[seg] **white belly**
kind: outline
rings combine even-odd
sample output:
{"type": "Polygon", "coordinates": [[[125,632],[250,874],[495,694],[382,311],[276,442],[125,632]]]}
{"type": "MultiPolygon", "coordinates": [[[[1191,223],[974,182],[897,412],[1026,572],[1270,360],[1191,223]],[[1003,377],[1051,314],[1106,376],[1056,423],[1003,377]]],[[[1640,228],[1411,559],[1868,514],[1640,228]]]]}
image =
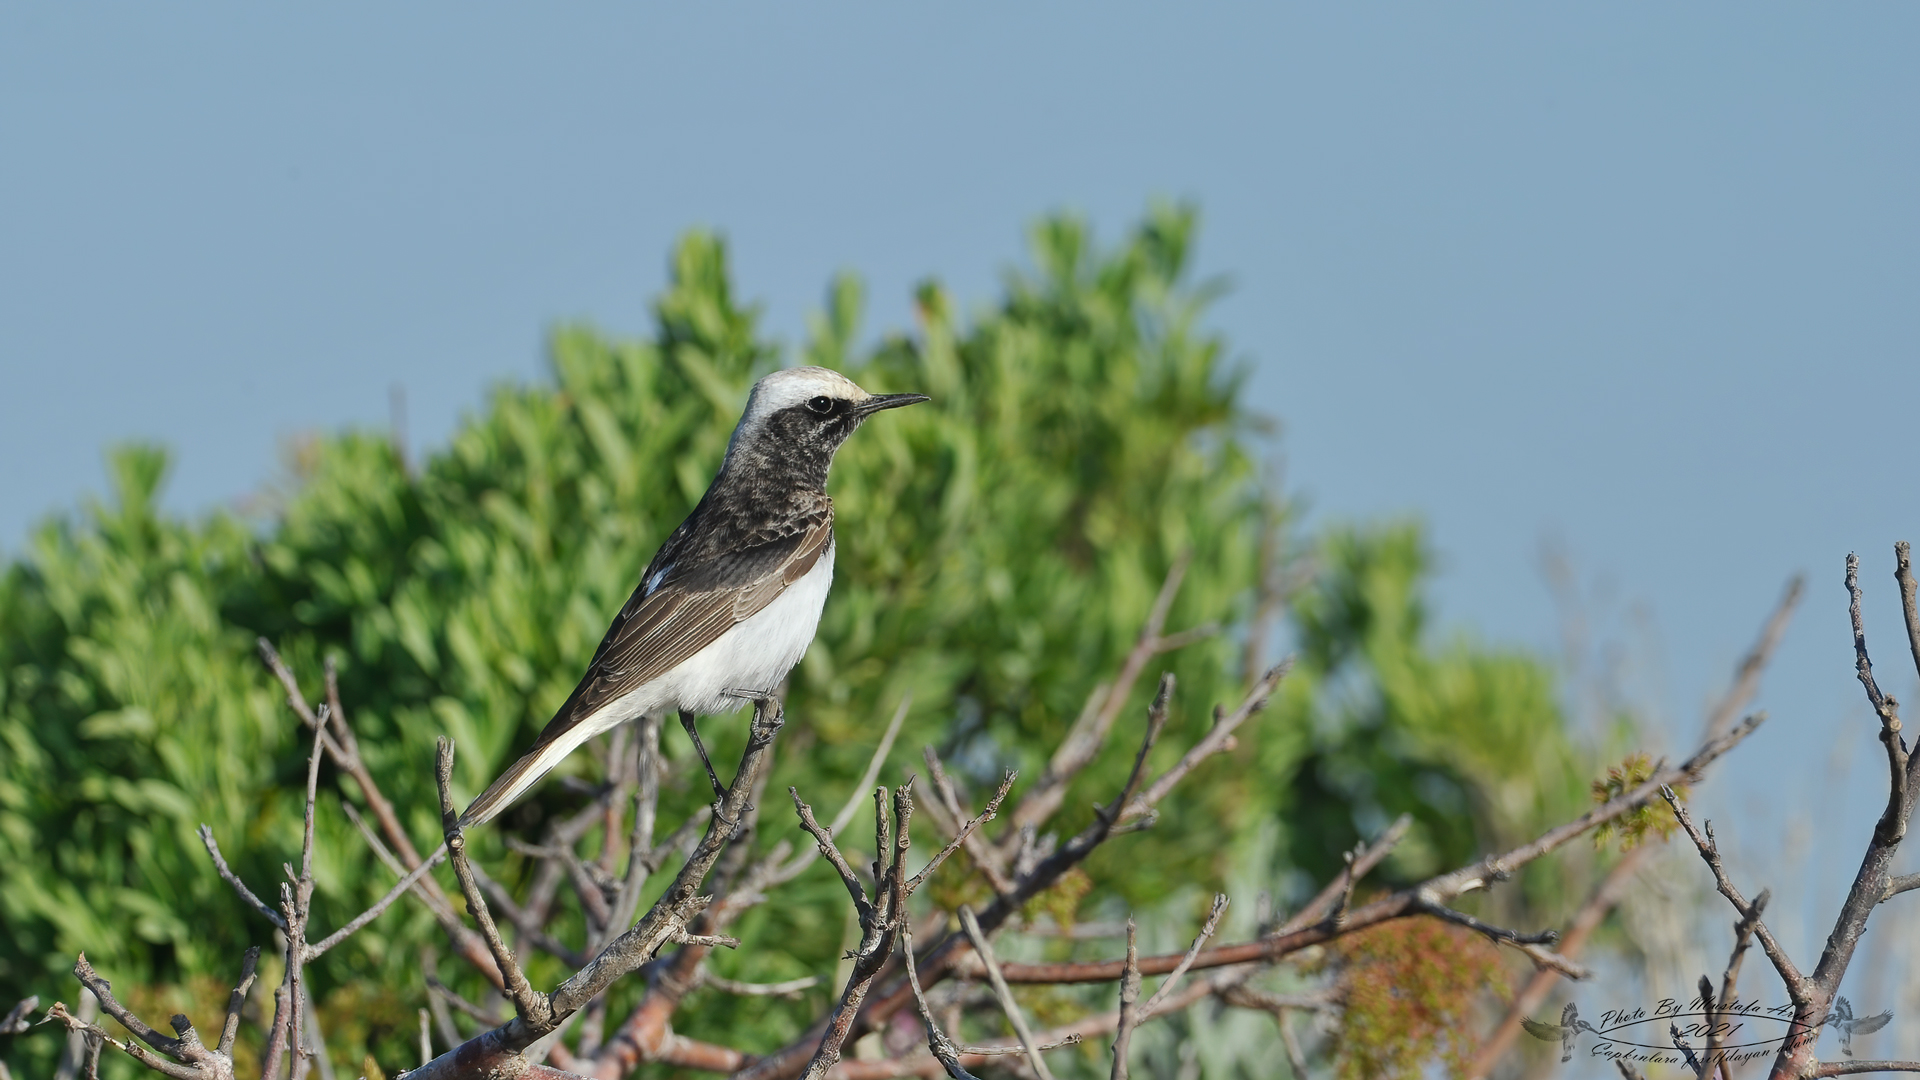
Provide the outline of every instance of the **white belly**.
{"type": "Polygon", "coordinates": [[[734,712],[746,702],[728,691],[772,692],[802,658],[813,639],[832,580],[835,546],[831,541],[812,569],[760,611],[722,634],[719,638],[660,678],[628,695],[639,700],[628,718],[673,709],[687,710],[701,715],[734,712]]]}

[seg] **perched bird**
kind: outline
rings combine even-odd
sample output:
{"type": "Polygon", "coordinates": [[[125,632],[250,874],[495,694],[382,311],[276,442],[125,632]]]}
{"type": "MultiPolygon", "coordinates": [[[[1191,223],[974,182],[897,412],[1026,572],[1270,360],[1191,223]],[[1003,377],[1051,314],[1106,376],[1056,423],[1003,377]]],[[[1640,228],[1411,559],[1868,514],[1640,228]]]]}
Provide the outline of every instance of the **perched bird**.
{"type": "Polygon", "coordinates": [[[1564,1008],[1560,1023],[1556,1025],[1546,1023],[1523,1017],[1520,1022],[1529,1034],[1544,1041],[1561,1041],[1563,1048],[1562,1063],[1571,1059],[1577,1034],[1581,1031],[1594,1031],[1591,1025],[1579,1018],[1576,1003],[1568,1002],[1564,1008]]]}
{"type": "Polygon", "coordinates": [[[652,559],[632,596],[616,616],[580,682],[531,747],[464,811],[460,825],[473,826],[497,816],[583,742],[624,722],[677,710],[718,792],[720,785],[694,727],[693,716],[735,711],[747,700],[771,693],[803,655],[812,640],[830,586],[834,561],[833,508],[825,488],[830,462],[841,443],[874,412],[930,400],[922,394],[870,394],[845,377],[822,367],[799,367],[770,373],[755,384],[714,481],[687,519],[674,530],[652,559]]]}
{"type": "Polygon", "coordinates": [[[1840,1046],[1845,1056],[1853,1056],[1851,1041],[1854,1034],[1870,1034],[1879,1030],[1890,1022],[1892,1015],[1890,1009],[1871,1016],[1855,1018],[1850,1002],[1842,995],[1837,1000],[1830,1014],[1828,1021],[1839,1033],[1840,1046]]]}

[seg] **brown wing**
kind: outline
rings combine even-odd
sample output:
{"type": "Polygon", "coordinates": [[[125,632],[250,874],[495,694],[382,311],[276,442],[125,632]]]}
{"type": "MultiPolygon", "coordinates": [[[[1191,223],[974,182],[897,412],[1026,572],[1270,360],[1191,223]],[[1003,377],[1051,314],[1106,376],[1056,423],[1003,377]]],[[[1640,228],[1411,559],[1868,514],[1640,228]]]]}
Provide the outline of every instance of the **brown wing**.
{"type": "Polygon", "coordinates": [[[794,522],[798,527],[764,543],[723,555],[682,573],[660,559],[615,619],[582,680],[531,747],[467,808],[460,820],[465,827],[489,820],[555,765],[563,754],[544,752],[570,730],[613,701],[655,679],[706,647],[735,625],[760,611],[815,566],[832,542],[832,504],[823,498],[819,509],[794,522]]]}
{"type": "Polygon", "coordinates": [[[829,502],[800,529],[789,535],[709,561],[690,573],[675,574],[670,566],[650,589],[644,581],[609,630],[581,682],[535,743],[536,750],[611,702],[657,678],[706,647],[735,625],[757,613],[813,568],[832,540],[832,510],[829,502]],[[743,578],[754,583],[745,589],[737,588],[743,578]]]}

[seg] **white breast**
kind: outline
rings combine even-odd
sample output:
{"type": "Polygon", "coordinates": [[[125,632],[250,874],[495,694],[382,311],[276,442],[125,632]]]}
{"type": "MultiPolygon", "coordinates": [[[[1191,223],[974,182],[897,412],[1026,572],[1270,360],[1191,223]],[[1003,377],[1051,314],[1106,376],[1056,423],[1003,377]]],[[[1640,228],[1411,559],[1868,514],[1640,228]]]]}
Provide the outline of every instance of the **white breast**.
{"type": "Polygon", "coordinates": [[[835,546],[831,541],[812,569],[763,609],[737,625],[658,680],[636,690],[632,697],[646,699],[632,716],[669,709],[682,709],[701,714],[733,712],[745,702],[727,691],[772,691],[803,656],[813,639],[832,580],[835,546]]]}

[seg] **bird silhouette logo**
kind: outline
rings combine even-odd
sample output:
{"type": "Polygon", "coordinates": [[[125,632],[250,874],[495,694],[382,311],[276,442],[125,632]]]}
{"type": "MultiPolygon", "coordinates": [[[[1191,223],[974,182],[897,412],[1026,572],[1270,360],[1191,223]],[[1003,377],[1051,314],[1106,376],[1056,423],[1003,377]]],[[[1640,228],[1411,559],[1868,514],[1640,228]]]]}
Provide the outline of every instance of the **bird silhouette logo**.
{"type": "Polygon", "coordinates": [[[1592,1026],[1578,1017],[1577,1006],[1571,1001],[1564,1007],[1559,1024],[1555,1025],[1526,1018],[1520,1020],[1525,1031],[1536,1038],[1549,1042],[1560,1041],[1563,1049],[1562,1064],[1570,1060],[1578,1033],[1582,1031],[1596,1032],[1592,1026]]]}
{"type": "Polygon", "coordinates": [[[1890,1009],[1874,1015],[1856,1018],[1850,1002],[1843,996],[1838,998],[1826,1021],[1838,1032],[1841,1049],[1844,1055],[1853,1057],[1852,1039],[1855,1034],[1871,1034],[1886,1026],[1893,1016],[1890,1009]]]}

